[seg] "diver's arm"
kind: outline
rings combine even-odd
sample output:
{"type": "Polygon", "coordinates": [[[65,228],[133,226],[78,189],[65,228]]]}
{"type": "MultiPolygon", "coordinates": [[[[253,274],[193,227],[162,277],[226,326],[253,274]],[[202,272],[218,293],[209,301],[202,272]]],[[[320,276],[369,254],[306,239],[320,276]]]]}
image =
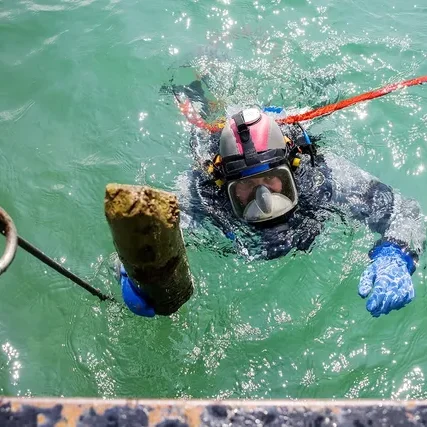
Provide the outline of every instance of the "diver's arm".
{"type": "Polygon", "coordinates": [[[370,174],[344,159],[334,155],[329,154],[325,156],[327,166],[331,171],[331,204],[350,216],[367,224],[371,230],[380,234],[382,238],[376,246],[384,242],[393,242],[417,259],[424,247],[426,236],[426,224],[417,201],[405,198],[397,191],[386,185],[370,174]]]}
{"type": "Polygon", "coordinates": [[[331,203],[355,218],[367,224],[373,232],[378,232],[382,237],[375,245],[369,255],[373,262],[362,275],[359,286],[359,294],[364,298],[369,295],[366,306],[373,316],[377,317],[394,309],[399,309],[411,301],[414,296],[414,292],[411,277],[415,270],[415,264],[425,244],[426,232],[425,220],[416,201],[404,198],[399,192],[393,190],[371,175],[348,162],[335,156],[327,156],[327,163],[331,170],[332,182],[332,192],[331,203]]]}
{"type": "Polygon", "coordinates": [[[426,231],[425,218],[421,211],[419,203],[412,199],[407,199],[397,192],[393,192],[393,205],[388,226],[383,234],[383,240],[394,242],[401,246],[417,259],[424,249],[426,240],[426,231]]]}

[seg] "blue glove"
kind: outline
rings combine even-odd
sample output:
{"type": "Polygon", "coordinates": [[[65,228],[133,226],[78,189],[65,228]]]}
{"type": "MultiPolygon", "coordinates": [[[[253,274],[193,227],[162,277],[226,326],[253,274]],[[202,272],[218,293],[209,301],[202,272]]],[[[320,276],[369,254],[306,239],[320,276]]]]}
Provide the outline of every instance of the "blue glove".
{"type": "Polygon", "coordinates": [[[149,317],[155,317],[155,311],[153,307],[147,302],[148,297],[143,291],[133,284],[132,280],[128,276],[122,264],[120,267],[120,280],[122,291],[123,299],[127,307],[135,314],[140,316],[149,317]]]}
{"type": "Polygon", "coordinates": [[[364,271],[361,277],[358,290],[359,295],[363,298],[367,297],[373,288],[373,290],[366,304],[366,308],[374,317],[378,317],[382,314],[387,314],[392,310],[398,310],[410,302],[414,297],[414,291],[411,276],[415,270],[415,264],[413,259],[410,255],[405,253],[397,244],[386,242],[371,250],[370,257],[374,262],[364,271]]]}

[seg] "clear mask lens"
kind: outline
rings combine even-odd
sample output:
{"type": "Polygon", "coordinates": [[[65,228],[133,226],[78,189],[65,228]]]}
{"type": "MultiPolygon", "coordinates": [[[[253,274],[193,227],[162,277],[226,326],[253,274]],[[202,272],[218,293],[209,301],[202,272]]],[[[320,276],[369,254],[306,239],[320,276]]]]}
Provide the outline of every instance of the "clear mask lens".
{"type": "Polygon", "coordinates": [[[271,170],[270,170],[231,182],[228,187],[228,194],[233,207],[234,213],[240,218],[249,222],[260,222],[276,218],[283,215],[293,209],[296,205],[298,201],[297,191],[291,171],[287,165],[283,165],[271,170]]]}

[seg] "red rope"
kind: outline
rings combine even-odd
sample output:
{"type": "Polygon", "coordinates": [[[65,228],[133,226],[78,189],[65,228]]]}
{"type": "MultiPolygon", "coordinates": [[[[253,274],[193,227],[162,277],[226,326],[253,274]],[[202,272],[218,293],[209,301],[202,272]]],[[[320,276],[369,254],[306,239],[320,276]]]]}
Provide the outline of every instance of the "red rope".
{"type": "MultiPolygon", "coordinates": [[[[401,82],[390,84],[378,89],[332,104],[300,114],[286,117],[286,118],[275,120],[279,124],[290,124],[302,121],[310,120],[318,117],[333,113],[333,112],[350,106],[360,102],[366,101],[380,97],[401,88],[422,84],[427,82],[427,76],[424,76],[401,82]]],[[[183,104],[177,99],[181,111],[190,123],[201,129],[205,129],[212,133],[218,132],[222,130],[224,126],[223,121],[218,121],[211,123],[206,122],[194,109],[188,98],[183,104]]]]}
{"type": "Polygon", "coordinates": [[[186,99],[184,103],[179,103],[179,107],[181,111],[187,119],[189,123],[190,123],[201,129],[205,129],[212,133],[215,133],[221,131],[223,127],[220,122],[208,123],[195,111],[189,99],[186,99]]]}
{"type": "Polygon", "coordinates": [[[329,114],[335,111],[348,107],[357,103],[377,98],[396,90],[405,87],[422,84],[427,82],[427,76],[424,76],[397,83],[390,84],[378,89],[332,104],[297,115],[291,116],[281,119],[275,120],[280,124],[290,124],[302,121],[310,120],[314,118],[329,114]]]}

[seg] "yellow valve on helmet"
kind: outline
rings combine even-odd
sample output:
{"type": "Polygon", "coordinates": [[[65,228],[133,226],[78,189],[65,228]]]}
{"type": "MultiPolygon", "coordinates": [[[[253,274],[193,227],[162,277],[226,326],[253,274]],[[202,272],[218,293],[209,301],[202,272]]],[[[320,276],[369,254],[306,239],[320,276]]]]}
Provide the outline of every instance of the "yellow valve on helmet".
{"type": "Polygon", "coordinates": [[[215,165],[217,165],[221,164],[222,160],[221,156],[218,154],[216,155],[215,156],[213,160],[213,164],[215,165]]]}
{"type": "Polygon", "coordinates": [[[292,166],[296,167],[300,166],[301,160],[300,158],[296,157],[295,157],[292,162],[292,166]]]}

